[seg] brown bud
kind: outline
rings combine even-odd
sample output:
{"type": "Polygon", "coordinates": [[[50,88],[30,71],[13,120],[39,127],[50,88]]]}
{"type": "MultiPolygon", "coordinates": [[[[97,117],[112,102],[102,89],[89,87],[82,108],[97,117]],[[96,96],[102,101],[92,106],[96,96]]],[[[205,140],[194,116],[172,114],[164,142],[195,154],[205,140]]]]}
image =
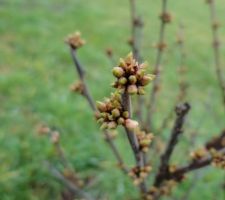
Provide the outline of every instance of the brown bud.
{"type": "Polygon", "coordinates": [[[137,94],[137,90],[138,92],[137,87],[136,85],[129,85],[127,89],[128,93],[132,95],[135,94],[137,94]]]}
{"type": "Polygon", "coordinates": [[[97,100],[96,105],[97,107],[100,112],[105,112],[107,109],[107,107],[105,103],[98,101],[97,100]]]}
{"type": "Polygon", "coordinates": [[[55,144],[59,142],[59,132],[57,131],[53,131],[51,135],[51,140],[53,144],[55,144]]]}
{"type": "Polygon", "coordinates": [[[150,82],[155,78],[155,75],[151,74],[147,74],[149,75],[144,75],[141,81],[141,84],[144,86],[148,84],[150,82]]]}

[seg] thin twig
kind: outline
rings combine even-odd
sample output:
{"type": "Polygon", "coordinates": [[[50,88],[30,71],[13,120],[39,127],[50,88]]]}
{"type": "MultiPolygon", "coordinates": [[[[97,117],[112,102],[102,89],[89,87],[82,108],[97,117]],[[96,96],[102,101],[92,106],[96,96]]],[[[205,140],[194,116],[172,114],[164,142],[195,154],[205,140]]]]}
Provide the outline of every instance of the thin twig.
{"type": "MultiPolygon", "coordinates": [[[[153,86],[152,91],[150,95],[149,101],[147,107],[146,127],[146,128],[152,131],[152,120],[153,114],[155,107],[156,95],[159,89],[160,80],[160,76],[161,66],[163,54],[165,47],[165,30],[167,22],[166,21],[162,19],[161,22],[159,36],[158,45],[157,43],[158,48],[157,49],[156,62],[154,68],[154,72],[156,76],[156,77],[153,82],[153,86]]],[[[167,11],[167,0],[162,0],[162,16],[166,14],[168,14],[167,11]]]]}
{"type": "MultiPolygon", "coordinates": [[[[87,100],[88,101],[90,106],[94,113],[95,112],[97,111],[97,109],[95,105],[92,97],[89,92],[87,85],[85,82],[84,74],[84,70],[82,66],[78,60],[76,54],[76,50],[72,48],[71,49],[71,53],[76,69],[80,79],[82,82],[84,90],[84,96],[87,100]]],[[[104,130],[105,140],[109,145],[115,157],[116,158],[119,165],[123,172],[126,173],[129,171],[125,165],[123,160],[117,148],[113,142],[108,131],[104,130]]]]}
{"type": "Polygon", "coordinates": [[[185,120],[185,118],[187,114],[190,109],[190,105],[187,103],[185,103],[181,105],[176,107],[176,111],[177,117],[172,131],[170,140],[167,146],[165,151],[162,155],[161,157],[161,161],[158,173],[157,174],[154,182],[154,186],[158,187],[162,182],[164,179],[164,177],[168,170],[168,166],[171,156],[176,145],[177,144],[179,135],[183,132],[182,130],[185,120]]]}
{"type": "Polygon", "coordinates": [[[208,5],[209,3],[210,12],[210,16],[212,32],[213,42],[214,59],[215,65],[216,73],[220,89],[221,89],[222,98],[224,106],[225,109],[225,81],[223,75],[221,61],[220,43],[219,34],[218,29],[219,31],[219,24],[217,20],[215,2],[215,0],[207,0],[208,5]]]}
{"type": "MultiPolygon", "coordinates": [[[[186,70],[185,65],[186,54],[184,44],[184,27],[181,23],[179,26],[179,29],[177,37],[177,43],[179,51],[180,62],[178,67],[179,77],[179,89],[177,97],[177,99],[174,105],[177,105],[178,103],[182,103],[185,99],[187,95],[187,90],[188,86],[187,81],[185,78],[185,74],[186,70]]],[[[157,134],[161,134],[161,133],[168,125],[173,115],[173,109],[171,109],[164,119],[160,127],[157,132],[157,134]]]]}
{"type": "Polygon", "coordinates": [[[53,176],[61,182],[62,182],[64,186],[65,186],[75,195],[83,198],[87,200],[94,200],[94,198],[90,197],[88,194],[78,187],[72,182],[64,177],[58,170],[48,163],[46,163],[46,165],[52,176],[53,176]]]}

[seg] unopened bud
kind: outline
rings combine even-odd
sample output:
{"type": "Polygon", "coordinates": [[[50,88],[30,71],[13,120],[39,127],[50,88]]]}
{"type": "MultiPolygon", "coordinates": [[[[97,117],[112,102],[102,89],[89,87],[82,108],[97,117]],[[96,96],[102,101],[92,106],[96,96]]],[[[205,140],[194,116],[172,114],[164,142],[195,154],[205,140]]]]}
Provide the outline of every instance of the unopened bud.
{"type": "Polygon", "coordinates": [[[145,93],[144,87],[138,87],[138,94],[140,95],[144,95],[145,93]]]}
{"type": "Polygon", "coordinates": [[[101,125],[100,129],[103,130],[107,129],[108,127],[108,123],[105,122],[101,125]]]}
{"type": "Polygon", "coordinates": [[[124,119],[125,118],[129,118],[129,112],[128,111],[124,111],[123,114],[124,119]]]}
{"type": "Polygon", "coordinates": [[[135,84],[137,81],[136,76],[132,75],[130,76],[129,77],[129,81],[131,84],[135,84]]]}
{"type": "Polygon", "coordinates": [[[111,113],[112,113],[113,117],[115,117],[115,118],[120,116],[120,112],[119,109],[115,109],[117,108],[113,109],[111,113]]]}
{"type": "Polygon", "coordinates": [[[143,76],[142,81],[141,79],[141,84],[144,86],[148,84],[150,82],[155,78],[155,75],[150,74],[148,75],[143,76]]]}
{"type": "Polygon", "coordinates": [[[137,90],[138,92],[137,87],[136,85],[129,85],[127,89],[128,93],[132,95],[135,94],[137,94],[137,90]]]}
{"type": "Polygon", "coordinates": [[[139,125],[137,121],[129,119],[128,118],[125,122],[125,127],[131,130],[132,130],[138,127],[138,125],[139,125]]]}
{"type": "Polygon", "coordinates": [[[105,103],[98,101],[96,103],[97,107],[100,112],[105,112],[107,110],[106,105],[105,103]]]}
{"type": "Polygon", "coordinates": [[[123,73],[124,75],[124,70],[120,67],[114,67],[112,71],[114,76],[118,78],[122,77],[123,73]]]}
{"type": "Polygon", "coordinates": [[[124,118],[120,117],[117,121],[117,123],[121,125],[124,124],[125,121],[124,118]]]}
{"type": "Polygon", "coordinates": [[[125,85],[127,83],[127,79],[125,77],[121,77],[118,81],[120,84],[125,85]]]}
{"type": "Polygon", "coordinates": [[[113,121],[108,123],[108,128],[111,129],[115,129],[117,127],[117,123],[113,121]]]}

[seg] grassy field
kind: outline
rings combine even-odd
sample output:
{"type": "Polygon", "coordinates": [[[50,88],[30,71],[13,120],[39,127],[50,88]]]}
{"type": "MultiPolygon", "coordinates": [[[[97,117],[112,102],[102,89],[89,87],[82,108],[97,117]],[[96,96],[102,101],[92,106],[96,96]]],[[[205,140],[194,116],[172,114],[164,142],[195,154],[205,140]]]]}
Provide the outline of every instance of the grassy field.
{"type": "MultiPolygon", "coordinates": [[[[79,51],[80,60],[86,67],[87,77],[91,92],[96,100],[108,95],[112,90],[109,86],[113,79],[111,72],[111,64],[104,53],[105,49],[110,47],[114,50],[116,59],[125,56],[130,50],[126,42],[130,34],[130,22],[128,1],[82,0],[29,0],[0,0],[0,103],[0,200],[36,200],[59,199],[62,188],[48,173],[43,165],[45,160],[51,160],[58,166],[53,149],[46,139],[38,136],[36,132],[36,126],[40,123],[44,122],[59,129],[61,133],[62,142],[68,157],[82,176],[93,174],[97,177],[98,184],[92,189],[92,193],[101,192],[110,200],[135,198],[136,192],[128,178],[124,177],[119,170],[115,168],[115,159],[104,142],[87,104],[80,96],[71,94],[68,87],[76,78],[68,47],[64,44],[64,39],[69,33],[80,30],[87,41],[87,45],[79,51]]],[[[208,7],[203,0],[176,1],[172,0],[169,7],[173,14],[174,21],[169,27],[166,35],[169,46],[163,61],[164,69],[162,79],[164,85],[159,97],[156,124],[170,111],[176,97],[178,88],[177,83],[178,79],[176,70],[178,65],[178,51],[174,47],[178,25],[181,21],[185,24],[186,48],[188,55],[187,62],[188,72],[187,76],[190,84],[189,101],[192,107],[188,120],[188,132],[197,129],[199,134],[195,140],[196,147],[214,135],[220,132],[224,127],[225,115],[221,105],[220,92],[214,70],[208,7]]],[[[139,4],[139,11],[145,22],[143,48],[142,53],[151,66],[155,61],[155,51],[152,47],[158,38],[160,1],[150,0],[141,0],[139,4]]],[[[215,171],[212,167],[195,174],[199,180],[195,183],[195,187],[191,192],[189,200],[222,200],[224,196],[221,186],[225,173],[221,170],[215,171]]],[[[119,147],[126,157],[127,162],[131,163],[130,154],[127,150],[127,143],[124,144],[123,135],[116,142],[119,147]]],[[[190,178],[174,191],[181,198],[182,192],[187,191],[192,183],[192,175],[190,178]]],[[[221,0],[217,0],[218,15],[223,24],[225,20],[225,3],[221,0]]],[[[177,147],[177,152],[183,149],[187,149],[187,135],[177,147]]],[[[175,162],[184,162],[182,153],[177,153],[174,157],[175,162]]],[[[225,29],[223,25],[220,33],[224,43],[225,29]]],[[[222,55],[225,55],[225,49],[223,44],[222,49],[222,55]]],[[[169,130],[164,133],[166,139],[168,136],[169,130]]]]}

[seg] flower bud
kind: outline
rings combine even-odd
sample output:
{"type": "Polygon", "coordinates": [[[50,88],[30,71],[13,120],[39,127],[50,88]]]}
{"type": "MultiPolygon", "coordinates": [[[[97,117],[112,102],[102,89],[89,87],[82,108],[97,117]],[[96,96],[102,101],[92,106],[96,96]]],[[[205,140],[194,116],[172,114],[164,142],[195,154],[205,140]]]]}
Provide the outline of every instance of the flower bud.
{"type": "Polygon", "coordinates": [[[135,94],[137,94],[137,90],[138,92],[137,87],[136,85],[129,85],[127,89],[128,93],[132,95],[135,94]]]}
{"type": "Polygon", "coordinates": [[[140,95],[144,95],[145,93],[144,87],[138,87],[138,94],[140,95]]]}
{"type": "Polygon", "coordinates": [[[116,108],[111,111],[113,117],[115,118],[120,116],[120,112],[118,108],[117,110],[116,108]]]}
{"type": "Polygon", "coordinates": [[[150,74],[148,75],[144,75],[141,81],[141,84],[144,86],[148,84],[150,82],[155,78],[155,75],[150,74]]]}
{"type": "Polygon", "coordinates": [[[59,132],[57,131],[53,131],[51,136],[51,140],[53,144],[57,144],[59,141],[59,132]]]}
{"type": "Polygon", "coordinates": [[[137,81],[137,80],[136,76],[132,75],[130,76],[129,77],[129,81],[131,84],[135,84],[137,81]]]}
{"type": "Polygon", "coordinates": [[[117,121],[118,124],[120,125],[124,124],[125,121],[124,118],[120,117],[117,121]]]}
{"type": "Polygon", "coordinates": [[[125,127],[131,130],[132,130],[138,127],[138,125],[139,125],[137,121],[129,119],[125,120],[125,127]]]}
{"type": "Polygon", "coordinates": [[[120,57],[119,66],[120,67],[125,68],[126,66],[126,65],[125,61],[121,58],[120,57]]]}
{"type": "Polygon", "coordinates": [[[114,67],[112,71],[114,76],[118,78],[122,77],[123,73],[124,75],[124,70],[120,67],[114,67]]]}
{"type": "Polygon", "coordinates": [[[111,129],[115,129],[117,127],[117,123],[113,121],[108,123],[108,128],[111,129]]]}
{"type": "Polygon", "coordinates": [[[118,81],[121,85],[125,85],[127,83],[127,79],[125,77],[121,77],[118,81]]]}
{"type": "Polygon", "coordinates": [[[97,101],[96,104],[97,107],[100,112],[105,112],[107,109],[106,104],[99,101],[97,101]]]}
{"type": "Polygon", "coordinates": [[[103,130],[108,128],[108,123],[104,122],[101,126],[100,129],[103,130]]]}
{"type": "Polygon", "coordinates": [[[122,115],[124,118],[129,118],[129,112],[128,111],[124,111],[122,115]]]}

